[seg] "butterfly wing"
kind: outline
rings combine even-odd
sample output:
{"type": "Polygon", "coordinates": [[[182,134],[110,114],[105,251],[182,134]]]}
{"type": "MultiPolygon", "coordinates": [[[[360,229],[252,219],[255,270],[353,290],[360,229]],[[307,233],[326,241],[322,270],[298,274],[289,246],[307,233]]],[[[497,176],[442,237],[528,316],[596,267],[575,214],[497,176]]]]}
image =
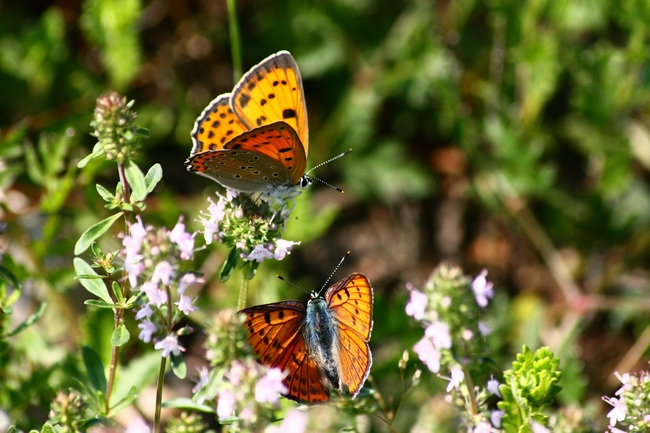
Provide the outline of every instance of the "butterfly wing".
{"type": "Polygon", "coordinates": [[[341,380],[347,387],[352,398],[356,397],[368,375],[372,364],[372,355],[368,344],[372,328],[373,291],[369,281],[363,274],[354,273],[349,275],[329,288],[326,293],[325,298],[332,313],[338,322],[339,330],[341,380]]]}
{"type": "Polygon", "coordinates": [[[231,104],[234,112],[249,129],[254,128],[278,121],[283,121],[289,124],[297,133],[300,140],[300,148],[306,159],[308,152],[308,123],[306,106],[302,81],[297,64],[289,52],[281,51],[265,59],[245,74],[236,86],[233,91],[231,104]]]}
{"type": "Polygon", "coordinates": [[[210,150],[224,149],[224,145],[237,136],[248,130],[245,124],[240,121],[238,117],[234,114],[230,105],[230,93],[220,95],[208,105],[198,118],[191,133],[193,144],[191,155],[210,150]]]}
{"type": "Polygon", "coordinates": [[[249,335],[249,342],[262,363],[270,367],[276,367],[288,373],[283,382],[287,389],[286,397],[297,401],[320,402],[329,400],[329,389],[320,369],[309,356],[303,337],[303,326],[306,309],[305,304],[299,301],[290,300],[277,303],[255,306],[239,311],[246,315],[245,325],[249,335]]]}
{"type": "Polygon", "coordinates": [[[244,192],[267,192],[275,186],[293,186],[298,182],[305,169],[305,158],[294,160],[291,151],[299,140],[294,130],[284,122],[277,122],[241,134],[226,144],[226,149],[210,150],[192,155],[185,162],[189,171],[193,171],[211,178],[229,188],[244,192]]]}

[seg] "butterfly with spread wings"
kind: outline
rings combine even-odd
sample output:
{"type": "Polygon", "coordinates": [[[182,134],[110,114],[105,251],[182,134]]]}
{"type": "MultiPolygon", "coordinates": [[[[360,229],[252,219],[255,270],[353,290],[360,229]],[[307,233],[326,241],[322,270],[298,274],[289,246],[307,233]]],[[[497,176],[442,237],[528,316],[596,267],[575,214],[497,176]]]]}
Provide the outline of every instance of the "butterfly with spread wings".
{"type": "Polygon", "coordinates": [[[367,278],[360,273],[352,273],[331,286],[322,297],[313,291],[309,302],[291,300],[246,308],[239,312],[246,315],[245,325],[249,335],[248,340],[263,364],[283,370],[288,374],[283,382],[287,389],[285,397],[302,402],[324,402],[330,399],[330,385],[342,392],[346,391],[355,399],[369,374],[372,362],[372,355],[368,344],[372,328],[373,290],[367,278]]]}

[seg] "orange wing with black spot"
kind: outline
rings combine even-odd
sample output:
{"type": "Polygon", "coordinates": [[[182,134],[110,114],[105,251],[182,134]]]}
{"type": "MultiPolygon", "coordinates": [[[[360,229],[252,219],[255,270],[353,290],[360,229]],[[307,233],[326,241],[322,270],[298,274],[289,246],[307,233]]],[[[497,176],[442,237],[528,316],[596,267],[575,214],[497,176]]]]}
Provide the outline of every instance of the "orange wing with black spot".
{"type": "Polygon", "coordinates": [[[284,121],[296,131],[306,158],[309,149],[307,112],[302,81],[297,64],[289,52],[281,51],[265,59],[245,74],[233,90],[231,105],[234,112],[241,121],[250,129],[258,127],[278,121],[284,121]]]}
{"type": "Polygon", "coordinates": [[[332,313],[338,322],[339,332],[341,375],[341,381],[347,386],[352,398],[356,397],[368,376],[372,363],[372,355],[368,343],[372,329],[373,291],[369,281],[363,274],[353,273],[333,285],[327,290],[325,298],[332,313]]]}
{"type": "Polygon", "coordinates": [[[219,96],[208,105],[198,118],[191,133],[193,144],[192,155],[205,151],[223,149],[226,143],[249,129],[234,113],[230,105],[230,93],[219,95],[219,96]]]}
{"type": "Polygon", "coordinates": [[[249,342],[262,363],[270,367],[279,368],[288,373],[283,382],[287,389],[285,396],[296,401],[313,402],[323,402],[329,400],[329,390],[328,385],[320,369],[309,357],[302,333],[306,310],[305,304],[299,301],[291,300],[282,302],[251,307],[240,311],[246,318],[245,325],[249,335],[249,342]]]}

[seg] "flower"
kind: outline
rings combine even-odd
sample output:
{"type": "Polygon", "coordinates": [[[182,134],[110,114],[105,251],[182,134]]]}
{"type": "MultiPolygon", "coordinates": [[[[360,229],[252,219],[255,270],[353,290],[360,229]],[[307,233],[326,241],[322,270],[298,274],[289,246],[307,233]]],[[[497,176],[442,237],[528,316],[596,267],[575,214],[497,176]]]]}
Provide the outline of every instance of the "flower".
{"type": "Polygon", "coordinates": [[[217,404],[217,413],[219,421],[224,421],[230,417],[233,413],[236,401],[235,396],[230,390],[224,390],[219,393],[217,404]]]}
{"type": "Polygon", "coordinates": [[[408,283],[407,288],[410,292],[410,299],[405,308],[406,314],[413,317],[417,320],[422,320],[424,317],[425,311],[428,301],[427,295],[415,289],[408,283]]]}
{"type": "Polygon", "coordinates": [[[260,403],[268,402],[273,404],[277,403],[280,394],[287,392],[287,389],[282,382],[285,376],[286,376],[283,371],[277,368],[272,368],[267,371],[266,375],[258,380],[255,386],[255,400],[260,403]]]}
{"type": "Polygon", "coordinates": [[[478,324],[478,328],[481,335],[485,337],[486,336],[490,335],[492,333],[492,329],[489,325],[482,321],[479,321],[478,324]]]}
{"type": "Polygon", "coordinates": [[[550,433],[550,430],[539,423],[535,421],[532,422],[532,427],[533,433],[550,433]]]}
{"type": "Polygon", "coordinates": [[[500,392],[498,388],[499,384],[498,380],[494,379],[494,378],[491,374],[490,378],[487,383],[487,389],[490,394],[495,395],[501,398],[501,396],[500,392]]]}
{"type": "Polygon", "coordinates": [[[129,235],[123,237],[123,242],[124,250],[127,257],[131,257],[139,253],[144,239],[147,233],[146,229],[143,224],[143,223],[141,218],[139,214],[136,218],[136,223],[133,223],[129,228],[129,235]]]}
{"type": "Polygon", "coordinates": [[[144,318],[149,318],[153,315],[153,311],[150,306],[150,304],[144,304],[141,309],[140,309],[136,315],[136,320],[140,320],[144,318]]]}
{"type": "Polygon", "coordinates": [[[282,260],[286,255],[290,253],[294,245],[298,245],[302,242],[295,242],[282,239],[277,239],[275,245],[275,249],[274,256],[276,260],[282,260]]]}
{"type": "Polygon", "coordinates": [[[176,243],[181,251],[180,256],[181,259],[188,260],[192,258],[194,247],[194,238],[190,234],[185,231],[185,226],[182,222],[182,216],[181,218],[171,232],[169,232],[169,238],[172,242],[176,243]]]}
{"type": "Polygon", "coordinates": [[[413,349],[418,355],[419,359],[424,363],[431,372],[435,373],[439,372],[440,368],[440,363],[441,355],[437,348],[434,346],[433,342],[430,338],[424,337],[417,343],[414,345],[413,349]]]}
{"type": "Polygon", "coordinates": [[[184,274],[181,278],[179,282],[179,285],[177,290],[180,295],[183,295],[188,287],[198,282],[199,280],[194,273],[189,272],[184,274]]]}
{"type": "Polygon", "coordinates": [[[165,286],[169,286],[172,278],[175,273],[173,268],[171,264],[167,261],[161,261],[155,266],[152,278],[152,282],[156,283],[161,282],[165,286]]]}
{"type": "Polygon", "coordinates": [[[180,355],[180,352],[185,350],[178,342],[177,336],[169,335],[162,340],[157,342],[153,347],[157,350],[162,350],[162,357],[168,357],[170,353],[176,356],[180,355]]]}
{"type": "Polygon", "coordinates": [[[192,305],[192,304],[196,298],[193,301],[190,297],[183,295],[181,295],[179,301],[174,304],[177,305],[179,310],[183,312],[185,315],[189,315],[192,312],[198,310],[198,308],[193,306],[192,305]]]}
{"type": "Polygon", "coordinates": [[[150,303],[155,305],[158,307],[167,302],[167,295],[165,291],[158,289],[158,285],[150,281],[141,284],[140,291],[146,294],[148,298],[150,303]]]}
{"type": "Polygon", "coordinates": [[[192,392],[195,393],[197,392],[204,386],[209,382],[209,371],[205,365],[204,365],[199,368],[198,367],[196,368],[199,374],[199,379],[196,383],[194,387],[192,388],[192,392]]]}
{"type": "Polygon", "coordinates": [[[434,345],[438,349],[447,349],[451,348],[452,342],[449,325],[443,322],[439,321],[435,321],[425,329],[425,336],[431,338],[434,345]]]}
{"type": "Polygon", "coordinates": [[[609,418],[610,426],[615,426],[617,422],[621,422],[625,420],[627,413],[627,408],[624,402],[616,398],[607,397],[603,397],[603,400],[607,403],[614,407],[608,412],[607,417],[609,418]]]}
{"type": "Polygon", "coordinates": [[[493,283],[487,281],[486,277],[488,272],[484,268],[479,275],[475,278],[471,285],[477,304],[481,307],[486,307],[488,304],[488,299],[493,298],[494,294],[493,283]]]}
{"type": "Polygon", "coordinates": [[[458,390],[460,385],[464,379],[464,373],[461,367],[455,364],[451,369],[451,378],[447,386],[446,391],[449,392],[454,388],[458,390]]]}
{"type": "Polygon", "coordinates": [[[490,423],[484,421],[480,421],[472,431],[472,433],[490,433],[492,429],[490,423]]]}
{"type": "Polygon", "coordinates": [[[246,258],[247,260],[252,261],[256,261],[260,263],[265,259],[269,259],[274,257],[273,253],[272,253],[261,244],[256,246],[253,250],[246,258]]]}
{"type": "Polygon", "coordinates": [[[501,425],[501,420],[505,415],[505,411],[500,410],[496,410],[491,413],[490,418],[493,425],[498,429],[501,425]]]}
{"type": "Polygon", "coordinates": [[[126,429],[124,433],[149,433],[150,429],[148,425],[144,419],[140,416],[136,416],[135,418],[131,420],[126,429]]]}
{"type": "Polygon", "coordinates": [[[149,321],[144,321],[140,323],[139,322],[138,326],[141,330],[140,334],[139,334],[138,338],[142,340],[143,342],[148,343],[151,341],[152,335],[157,329],[157,326],[153,323],[149,321]]]}
{"type": "Polygon", "coordinates": [[[143,256],[138,254],[128,255],[125,258],[124,265],[124,269],[128,276],[129,282],[132,288],[137,287],[137,279],[140,274],[144,271],[144,264],[140,262],[143,258],[143,256]]]}
{"type": "Polygon", "coordinates": [[[279,426],[270,426],[265,429],[265,433],[304,433],[308,424],[308,415],[304,411],[297,409],[292,409],[286,414],[284,419],[279,426]]]}

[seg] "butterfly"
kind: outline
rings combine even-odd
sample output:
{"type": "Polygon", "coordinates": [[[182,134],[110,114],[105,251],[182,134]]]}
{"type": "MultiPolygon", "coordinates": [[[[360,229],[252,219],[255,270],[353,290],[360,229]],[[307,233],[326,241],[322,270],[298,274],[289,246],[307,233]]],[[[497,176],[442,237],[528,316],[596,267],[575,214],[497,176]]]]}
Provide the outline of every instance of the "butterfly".
{"type": "Polygon", "coordinates": [[[312,178],[305,174],[307,156],[309,147],[307,114],[302,81],[297,64],[289,52],[281,51],[265,59],[245,74],[230,93],[220,95],[209,104],[198,118],[191,133],[193,145],[190,157],[184,162],[188,170],[215,180],[226,188],[245,193],[259,193],[262,197],[284,202],[284,198],[292,199],[312,183],[312,178]]]}
{"type": "Polygon", "coordinates": [[[359,273],[352,273],[327,289],[324,298],[312,291],[310,300],[306,303],[296,300],[290,300],[247,308],[239,312],[246,315],[245,324],[248,334],[248,340],[263,364],[281,369],[287,373],[283,383],[287,389],[285,397],[302,402],[324,402],[330,399],[330,385],[343,392],[346,388],[352,398],[356,397],[368,376],[372,362],[372,355],[368,344],[372,328],[373,290],[367,278],[359,273]]]}

